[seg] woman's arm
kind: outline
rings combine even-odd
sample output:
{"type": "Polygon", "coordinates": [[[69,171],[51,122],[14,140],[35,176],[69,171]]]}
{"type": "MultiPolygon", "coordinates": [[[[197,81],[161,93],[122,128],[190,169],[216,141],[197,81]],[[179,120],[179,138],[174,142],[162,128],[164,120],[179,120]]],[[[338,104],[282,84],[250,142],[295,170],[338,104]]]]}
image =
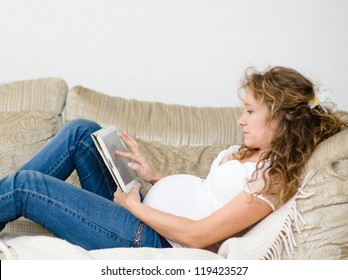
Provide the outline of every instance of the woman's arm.
{"type": "Polygon", "coordinates": [[[145,205],[140,202],[139,192],[140,184],[127,195],[119,191],[116,192],[114,201],[130,211],[134,215],[167,239],[187,247],[200,248],[206,248],[220,241],[230,237],[258,222],[272,212],[272,208],[264,201],[256,197],[252,197],[247,192],[243,191],[234,199],[232,200],[223,207],[207,217],[197,221],[177,216],[160,211],[145,205]]]}
{"type": "Polygon", "coordinates": [[[138,145],[134,138],[131,137],[128,133],[124,132],[119,134],[120,137],[124,142],[130,151],[128,152],[115,151],[116,154],[132,161],[129,165],[130,168],[136,171],[143,180],[153,184],[160,180],[162,178],[166,176],[157,170],[156,170],[150,165],[146,159],[141,153],[138,145]]]}

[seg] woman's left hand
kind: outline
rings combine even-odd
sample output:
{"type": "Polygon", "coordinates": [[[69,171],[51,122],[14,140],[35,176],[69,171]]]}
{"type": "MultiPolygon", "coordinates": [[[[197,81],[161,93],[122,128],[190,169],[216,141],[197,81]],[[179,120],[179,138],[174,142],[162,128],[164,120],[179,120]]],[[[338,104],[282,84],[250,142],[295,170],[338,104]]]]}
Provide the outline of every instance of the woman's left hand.
{"type": "Polygon", "coordinates": [[[141,186],[140,183],[137,183],[128,194],[123,192],[119,187],[114,194],[114,202],[119,205],[126,209],[130,210],[132,207],[134,205],[141,202],[140,194],[139,191],[141,186]]]}

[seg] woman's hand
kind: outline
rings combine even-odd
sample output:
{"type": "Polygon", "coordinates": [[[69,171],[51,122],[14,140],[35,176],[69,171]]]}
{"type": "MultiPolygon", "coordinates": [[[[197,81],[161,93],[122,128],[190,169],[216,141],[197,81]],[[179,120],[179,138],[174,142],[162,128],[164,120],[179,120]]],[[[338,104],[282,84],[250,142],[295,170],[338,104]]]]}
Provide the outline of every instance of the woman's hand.
{"type": "Polygon", "coordinates": [[[113,201],[117,204],[128,210],[129,210],[135,205],[138,203],[141,203],[141,200],[139,192],[141,186],[140,183],[137,183],[128,194],[123,192],[120,188],[117,188],[116,192],[114,194],[114,199],[113,201]]]}
{"type": "Polygon", "coordinates": [[[159,172],[152,167],[141,153],[138,145],[134,138],[131,137],[128,133],[124,132],[119,134],[120,137],[124,142],[128,148],[128,152],[116,151],[114,152],[118,155],[128,159],[132,161],[129,165],[130,168],[136,171],[143,180],[149,182],[153,184],[165,176],[159,172]]]}

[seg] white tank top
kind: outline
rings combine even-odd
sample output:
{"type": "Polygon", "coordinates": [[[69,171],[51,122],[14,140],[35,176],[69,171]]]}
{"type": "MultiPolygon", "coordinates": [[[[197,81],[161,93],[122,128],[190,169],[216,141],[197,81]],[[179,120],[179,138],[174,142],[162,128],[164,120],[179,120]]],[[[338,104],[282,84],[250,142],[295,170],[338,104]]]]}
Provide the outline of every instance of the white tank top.
{"type": "MultiPolygon", "coordinates": [[[[222,159],[227,155],[234,153],[238,150],[239,146],[233,146],[228,149],[220,152],[212,164],[206,179],[202,179],[192,175],[183,174],[177,175],[173,175],[165,177],[152,186],[148,193],[145,197],[143,203],[153,208],[176,215],[196,220],[201,219],[211,214],[226,204],[244,190],[250,193],[257,192],[262,188],[250,190],[245,181],[250,178],[256,167],[256,163],[250,162],[246,162],[242,163],[237,160],[230,160],[220,164],[222,159]]],[[[256,195],[265,201],[274,209],[274,205],[262,195],[256,195]]],[[[177,247],[177,245],[169,241],[173,246],[177,247]]]]}

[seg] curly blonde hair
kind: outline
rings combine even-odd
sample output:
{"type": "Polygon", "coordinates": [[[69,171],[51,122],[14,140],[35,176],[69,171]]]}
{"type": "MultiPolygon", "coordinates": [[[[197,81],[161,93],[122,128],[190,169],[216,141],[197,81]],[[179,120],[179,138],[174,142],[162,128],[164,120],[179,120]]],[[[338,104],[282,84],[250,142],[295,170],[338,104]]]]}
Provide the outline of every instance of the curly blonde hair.
{"type": "MultiPolygon", "coordinates": [[[[265,186],[261,192],[274,202],[279,207],[292,197],[297,190],[300,183],[302,173],[307,162],[312,153],[318,144],[333,135],[341,131],[342,126],[348,125],[334,113],[327,109],[323,108],[319,105],[311,109],[307,103],[315,97],[315,89],[312,82],[294,69],[283,67],[274,67],[262,72],[257,72],[252,68],[248,68],[243,79],[241,81],[241,89],[248,90],[253,93],[255,98],[265,104],[269,109],[268,121],[277,120],[279,124],[279,128],[268,152],[264,154],[258,163],[255,171],[249,182],[256,180],[260,170],[265,168],[265,163],[268,163],[265,171],[263,175],[265,186]],[[266,180],[266,173],[268,174],[270,180],[266,180]]],[[[255,152],[255,149],[242,145],[239,151],[242,158],[248,157],[255,152]]]]}

